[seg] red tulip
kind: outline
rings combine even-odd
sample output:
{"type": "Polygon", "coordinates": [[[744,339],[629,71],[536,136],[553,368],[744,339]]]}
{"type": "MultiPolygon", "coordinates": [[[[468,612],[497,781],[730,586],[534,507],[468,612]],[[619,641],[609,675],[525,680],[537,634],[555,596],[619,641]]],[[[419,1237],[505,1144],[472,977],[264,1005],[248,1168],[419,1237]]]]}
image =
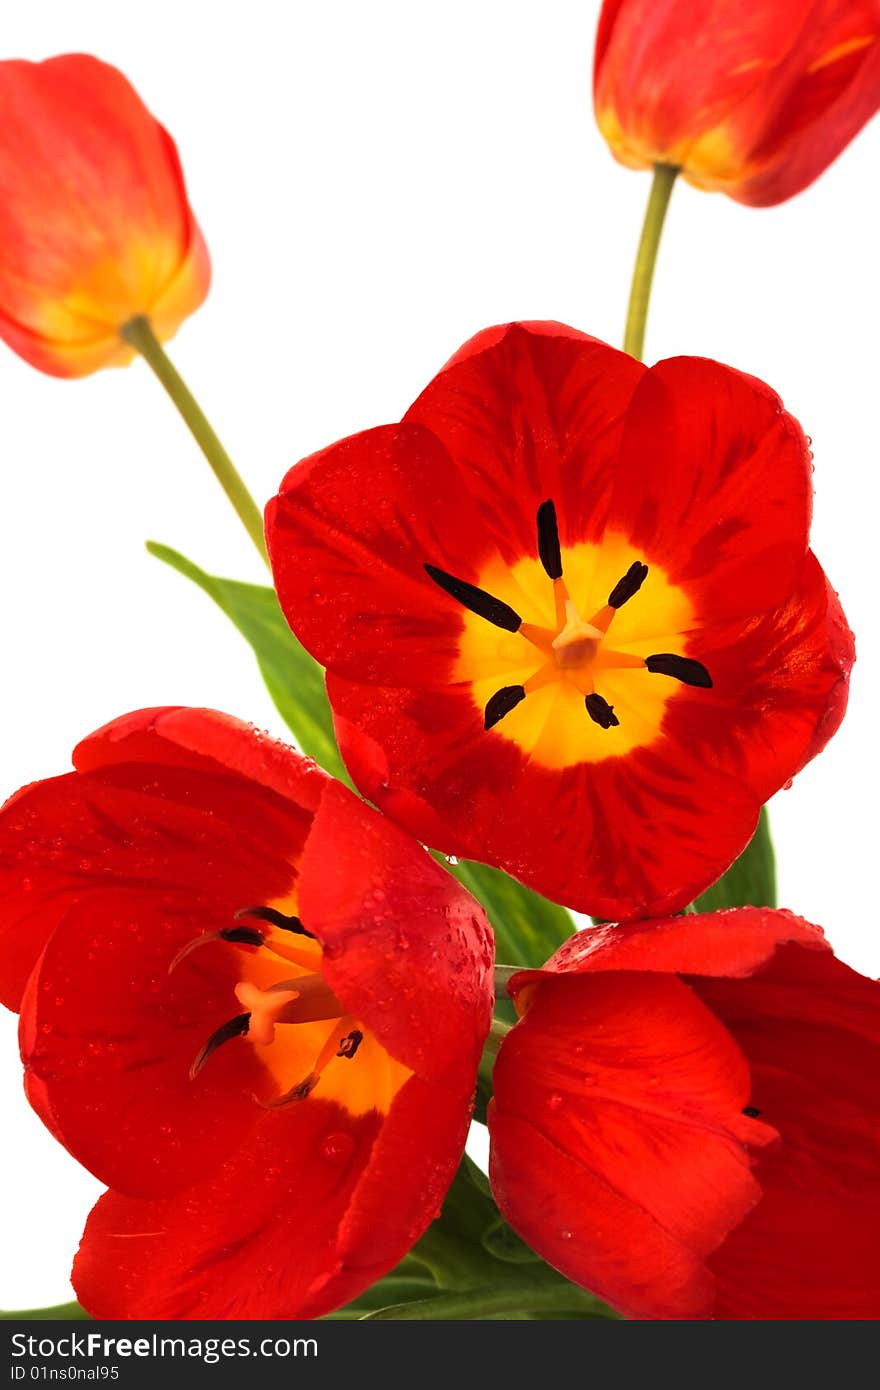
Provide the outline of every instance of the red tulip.
{"type": "Polygon", "coordinates": [[[189,204],[175,145],[120,71],[88,55],[65,55],[42,62],[0,61],[0,336],[27,362],[55,376],[75,377],[130,360],[134,350],[120,338],[120,329],[133,317],[148,316],[158,337],[168,339],[205,298],[211,277],[207,251],[189,204]]]}
{"type": "Polygon", "coordinates": [[[880,1314],[877,1250],[880,1245],[880,986],[836,960],[819,930],[788,913],[748,909],[582,932],[565,943],[542,971],[521,972],[509,984],[522,1019],[504,1039],[495,1068],[490,1171],[495,1197],[508,1220],[545,1259],[631,1317],[643,1319],[876,1319],[880,1314]]]}
{"type": "Polygon", "coordinates": [[[685,178],[698,187],[725,192],[742,203],[760,206],[779,203],[804,189],[832,162],[880,106],[880,4],[875,0],[652,0],[605,0],[599,22],[594,71],[594,102],[599,125],[616,158],[629,167],[648,168],[658,163],[680,167],[685,178]]]}
{"type": "Polygon", "coordinates": [[[24,788],[0,812],[0,988],[6,1004],[19,1010],[28,1099],[61,1143],[110,1187],[89,1218],[72,1277],[79,1299],[94,1316],[106,1318],[311,1318],[349,1300],[396,1264],[435,1216],[465,1144],[477,1066],[491,1016],[492,939],[482,910],[417,844],[300,756],[226,716],[203,710],[166,709],[129,714],[86,740],[74,753],[76,772],[24,788]]]}
{"type": "Polygon", "coordinates": [[[489,329],[464,347],[409,409],[403,421],[346,439],[292,468],[267,512],[267,536],[279,598],[295,634],[325,667],[343,757],[362,793],[422,840],[443,851],[495,864],[554,900],[607,919],[662,915],[685,905],[723,872],[753,834],[761,804],[822,748],[842,718],[853,651],[845,618],[807,543],[812,491],[809,448],[800,429],[768,386],[702,358],[678,358],[647,369],[630,357],[558,324],[532,324],[489,329]]]}

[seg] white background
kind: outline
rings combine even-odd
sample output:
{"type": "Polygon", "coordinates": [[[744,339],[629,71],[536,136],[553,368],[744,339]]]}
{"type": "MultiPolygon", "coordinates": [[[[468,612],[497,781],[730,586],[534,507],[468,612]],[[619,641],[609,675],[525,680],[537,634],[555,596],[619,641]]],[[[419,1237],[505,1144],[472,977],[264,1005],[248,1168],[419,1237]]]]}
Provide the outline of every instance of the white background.
{"type": "MultiPolygon", "coordinates": [[[[352,0],[121,4],[114,0],[34,0],[6,9],[0,56],[39,58],[70,50],[87,50],[122,67],[179,143],[193,203],[212,251],[215,279],[209,299],[170,348],[261,503],[297,458],[350,432],[397,418],[458,345],[484,325],[514,318],[557,318],[618,344],[648,178],[616,166],[592,124],[588,80],[598,0],[352,0]]],[[[203,595],[143,552],[144,538],[162,539],[216,571],[260,582],[260,563],[188,436],[143,364],[70,383],[41,376],[4,349],[0,358],[0,581],[2,588],[3,717],[0,726],[0,793],[67,768],[71,747],[82,735],[128,709],[165,702],[214,705],[284,733],[243,642],[203,595]]],[[[861,644],[849,715],[834,743],[772,806],[783,903],[824,925],[842,958],[877,975],[875,792],[880,625],[877,610],[877,241],[880,123],[864,133],[811,190],[777,209],[756,211],[680,186],[674,195],[646,342],[648,360],[684,352],[715,357],[770,381],[813,438],[816,467],[815,547],[840,594],[861,644]]],[[[97,1185],[43,1130],[22,1099],[13,1016],[0,1016],[0,1106],[4,1173],[0,1191],[0,1306],[21,1308],[68,1298],[67,1270],[97,1185]]]]}

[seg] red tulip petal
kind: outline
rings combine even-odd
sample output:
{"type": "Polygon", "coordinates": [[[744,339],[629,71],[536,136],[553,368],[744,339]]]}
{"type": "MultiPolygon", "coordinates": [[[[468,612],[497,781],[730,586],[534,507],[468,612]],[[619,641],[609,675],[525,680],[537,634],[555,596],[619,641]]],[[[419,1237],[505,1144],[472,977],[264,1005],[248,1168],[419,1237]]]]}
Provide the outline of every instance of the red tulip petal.
{"type": "Polygon", "coordinates": [[[263,1069],[252,1048],[236,1043],[223,1048],[193,1082],[188,1071],[204,1042],[236,1011],[233,989],[239,973],[239,952],[228,945],[206,948],[187,958],[169,975],[169,966],[180,948],[216,923],[175,894],[103,891],[73,904],[52,936],[31,979],[22,1007],[21,1042],[29,1101],[58,1139],[101,1180],[137,1197],[172,1191],[201,1179],[242,1143],[261,1112],[253,1097],[263,1084],[263,1069]]]}
{"type": "Polygon", "coordinates": [[[476,506],[482,527],[492,536],[503,559],[511,564],[536,552],[536,509],[549,498],[556,502],[562,547],[600,536],[620,444],[622,421],[646,368],[626,354],[559,324],[510,324],[505,331],[491,329],[467,343],[416,400],[404,420],[422,425],[441,441],[456,465],[476,506]]]}
{"type": "Polygon", "coordinates": [[[285,478],[280,493],[266,508],[267,535],[279,599],[297,634],[318,660],[368,682],[413,679],[421,683],[447,679],[460,627],[459,609],[425,572],[429,563],[471,582],[478,581],[480,565],[493,550],[492,538],[474,509],[458,471],[434,436],[418,425],[402,424],[371,430],[341,442],[296,466],[285,478]]]}
{"type": "Polygon", "coordinates": [[[265,786],[310,812],[316,809],[329,777],[311,761],[295,753],[290,746],[229,715],[211,709],[187,707],[163,707],[136,711],[115,719],[79,743],[73,754],[74,766],[82,773],[126,763],[142,763],[189,767],[195,770],[219,770],[206,767],[206,759],[220,768],[265,786]]]}
{"type": "Polygon", "coordinates": [[[812,554],[808,554],[801,584],[780,608],[749,620],[707,624],[697,639],[700,658],[712,673],[713,687],[711,699],[685,688],[668,707],[666,729],[670,739],[685,742],[700,760],[727,772],[749,785],[759,799],[766,800],[823,748],[838,727],[846,709],[849,675],[855,656],[853,639],[837,597],[812,554]]]}
{"type": "Polygon", "coordinates": [[[678,744],[638,749],[625,758],[554,771],[528,758],[513,742],[487,737],[468,694],[452,690],[431,692],[358,686],[328,675],[328,692],[335,711],[337,737],[346,764],[364,795],[417,836],[447,853],[487,860],[558,902],[608,918],[644,917],[678,910],[728,866],[748,841],[756,825],[760,803],[740,782],[690,760],[678,744]]]}
{"type": "Polygon", "coordinates": [[[26,980],[52,932],[72,903],[97,890],[127,885],[181,892],[187,905],[216,913],[213,929],[229,924],[230,915],[240,907],[285,896],[293,879],[293,867],[328,777],[288,748],[229,717],[211,711],[173,709],[141,711],[113,722],[80,744],[74,755],[80,773],[39,782],[13,795],[0,812],[0,998],[9,1008],[18,1009],[26,980]]]}
{"type": "Polygon", "coordinates": [[[385,1121],[375,1112],[354,1119],[345,1110],[313,1097],[306,1104],[264,1113],[245,1145],[201,1185],[170,1199],[142,1202],[110,1192],[98,1202],[89,1220],[72,1276],[81,1303],[96,1317],[247,1319],[317,1317],[357,1295],[398,1262],[434,1217],[461,1155],[469,1113],[444,1092],[413,1077],[399,1092],[385,1121]]]}
{"type": "Polygon", "coordinates": [[[810,453],[799,424],[783,410],[779,397],[763,383],[714,362],[697,358],[674,358],[660,363],[643,376],[628,411],[608,527],[622,532],[664,570],[673,584],[683,586],[696,607],[698,627],[724,618],[763,613],[786,601],[800,577],[807,545],[812,496],[810,453]]]}
{"type": "Polygon", "coordinates": [[[495,1099],[489,1113],[492,1144],[490,1174],[496,1199],[508,1220],[543,1258],[629,1315],[643,1318],[710,1317],[713,1287],[702,1263],[761,1198],[748,1149],[772,1142],[774,1130],[742,1114],[751,1092],[748,1066],[730,1034],[681,981],[661,974],[633,973],[545,979],[535,991],[526,1016],[504,1040],[494,1072],[495,1099]]]}
{"type": "Polygon", "coordinates": [[[514,994],[549,975],[601,971],[678,973],[687,976],[745,978],[768,964],[779,947],[791,942],[829,959],[832,954],[821,930],[787,910],[747,907],[716,912],[673,917],[666,920],[594,927],[576,933],[560,946],[542,970],[517,972],[509,984],[514,994]]]}
{"type": "Polygon", "coordinates": [[[783,1143],[760,1162],[757,1172],[764,1198],[709,1262],[719,1284],[717,1316],[736,1319],[876,1319],[880,1306],[876,1253],[880,1239],[880,1112],[876,1080],[880,1066],[880,984],[859,975],[827,952],[806,951],[793,944],[781,947],[756,976],[746,982],[694,979],[692,987],[735,1036],[749,1063],[753,1079],[752,1102],[780,1133],[783,1143]]]}
{"type": "Polygon", "coordinates": [[[323,975],[349,1013],[364,1021],[394,1058],[424,1078],[470,1101],[482,1047],[491,1022],[494,954],[492,936],[484,914],[467,892],[405,833],[373,812],[336,782],[325,793],[303,856],[299,892],[300,916],[324,946],[323,975]]]}
{"type": "Polygon", "coordinates": [[[729,191],[740,201],[753,206],[768,206],[784,201],[808,186],[830,165],[880,106],[880,18],[873,0],[816,0],[808,18],[798,12],[797,19],[806,21],[787,58],[740,115],[744,136],[750,125],[751,155],[737,187],[729,191]]]}

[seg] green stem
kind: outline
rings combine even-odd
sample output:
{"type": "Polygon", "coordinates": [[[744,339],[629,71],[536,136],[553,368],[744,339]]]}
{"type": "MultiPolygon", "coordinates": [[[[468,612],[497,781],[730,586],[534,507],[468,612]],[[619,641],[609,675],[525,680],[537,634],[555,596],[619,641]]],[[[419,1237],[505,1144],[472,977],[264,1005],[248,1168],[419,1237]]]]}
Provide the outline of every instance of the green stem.
{"type": "Polygon", "coordinates": [[[660,239],[675,180],[679,171],[677,167],[658,163],[655,170],[634,269],[624,339],[624,351],[641,361],[643,355],[645,331],[653,279],[660,239]]]}
{"type": "Polygon", "coordinates": [[[554,1284],[546,1286],[516,1287],[505,1289],[477,1289],[443,1294],[427,1299],[398,1304],[368,1314],[364,1320],[477,1320],[493,1316],[507,1316],[512,1319],[527,1318],[531,1315],[545,1313],[604,1318],[609,1316],[609,1308],[587,1292],[571,1284],[554,1284]]]}
{"type": "Polygon", "coordinates": [[[24,1321],[43,1320],[90,1320],[89,1316],[76,1301],[63,1304],[41,1308],[8,1312],[0,1310],[0,1320],[24,1321]]]}
{"type": "Polygon", "coordinates": [[[511,978],[528,967],[517,965],[513,966],[501,964],[496,964],[494,970],[494,988],[496,998],[508,998],[507,986],[511,978]]]}
{"type": "Polygon", "coordinates": [[[503,1041],[514,1025],[505,1022],[499,1019],[493,1019],[484,1045],[483,1062],[490,1061],[494,1062],[503,1041]]]}
{"type": "MultiPolygon", "coordinates": [[[[624,340],[624,350],[639,360],[643,358],[644,341],[651,291],[660,241],[673,188],[679,170],[675,166],[656,164],[634,270],[624,340]]],[[[749,905],[776,907],[775,861],[766,808],[763,808],[755,835],[740,857],[720,880],[696,900],[694,910],[706,912],[728,907],[749,905]]]]}
{"type": "Polygon", "coordinates": [[[160,343],[147,316],[138,316],[129,320],[120,331],[121,335],[148,363],[188,427],[265,563],[269,564],[261,512],[205,415],[160,343]]]}

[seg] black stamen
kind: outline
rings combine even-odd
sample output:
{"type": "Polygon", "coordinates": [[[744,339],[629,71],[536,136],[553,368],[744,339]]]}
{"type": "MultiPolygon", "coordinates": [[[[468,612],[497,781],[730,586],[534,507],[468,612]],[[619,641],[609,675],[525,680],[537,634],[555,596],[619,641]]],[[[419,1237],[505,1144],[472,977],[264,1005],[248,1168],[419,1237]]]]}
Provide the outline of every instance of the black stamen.
{"type": "Polygon", "coordinates": [[[761,1110],[756,1107],[750,1105],[743,1108],[742,1114],[753,1119],[761,1115],[761,1110]]]}
{"type": "Polygon", "coordinates": [[[311,1093],[320,1078],[318,1073],[312,1072],[305,1079],[289,1090],[269,1102],[261,1101],[258,1103],[265,1109],[281,1108],[293,1102],[305,1100],[311,1093]]]}
{"type": "Polygon", "coordinates": [[[274,908],[263,906],[254,906],[241,909],[234,914],[236,920],[243,918],[252,917],[258,920],[265,921],[281,929],[285,930],[314,939],[314,934],[308,931],[296,915],[286,915],[274,908]]]}
{"type": "Polygon", "coordinates": [[[607,601],[612,608],[618,609],[637,593],[648,574],[648,566],[641,562],[634,562],[623,577],[612,590],[607,601]]]}
{"type": "Polygon", "coordinates": [[[644,662],[649,671],[671,677],[687,685],[709,689],[713,684],[710,674],[705,666],[698,661],[675,654],[663,653],[648,656],[644,662]]]}
{"type": "Polygon", "coordinates": [[[339,1048],[336,1054],[337,1057],[353,1058],[363,1040],[363,1033],[359,1030],[354,1030],[340,1040],[339,1048]]]}
{"type": "Polygon", "coordinates": [[[591,719],[604,729],[619,726],[619,720],[615,714],[612,706],[605,701],[600,695],[593,693],[585,697],[585,707],[591,719]]]}
{"type": "Polygon", "coordinates": [[[510,606],[478,587],[455,577],[436,567],[427,563],[423,566],[430,578],[441,588],[466,608],[498,627],[511,632],[517,632],[522,624],[522,618],[510,606]]]}
{"type": "Polygon", "coordinates": [[[502,687],[492,696],[486,705],[484,715],[484,727],[487,732],[492,728],[525,698],[526,691],[522,685],[513,685],[502,687]]]}
{"type": "Polygon", "coordinates": [[[194,1080],[212,1053],[225,1043],[236,1037],[247,1034],[251,1015],[248,1011],[229,1020],[214,1032],[198,1053],[190,1068],[189,1075],[191,1080],[194,1080]]]}
{"type": "Polygon", "coordinates": [[[256,928],[243,926],[232,928],[221,929],[218,934],[221,939],[225,941],[240,944],[247,944],[260,947],[264,941],[264,933],[256,928]]]}
{"type": "Polygon", "coordinates": [[[548,499],[539,506],[537,513],[537,524],[539,557],[547,575],[553,580],[561,578],[563,573],[556,511],[554,502],[548,499]]]}

